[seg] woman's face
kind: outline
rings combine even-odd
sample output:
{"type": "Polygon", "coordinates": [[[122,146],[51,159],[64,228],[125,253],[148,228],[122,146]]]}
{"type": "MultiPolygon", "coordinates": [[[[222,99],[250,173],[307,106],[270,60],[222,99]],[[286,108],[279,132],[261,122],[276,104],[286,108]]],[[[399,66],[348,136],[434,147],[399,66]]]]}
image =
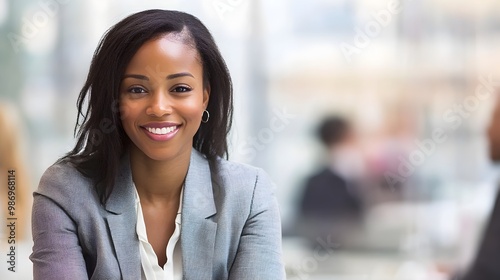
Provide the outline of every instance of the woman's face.
{"type": "Polygon", "coordinates": [[[172,159],[181,154],[190,153],[194,136],[200,126],[202,115],[208,103],[209,91],[203,87],[203,70],[197,50],[183,42],[179,36],[168,34],[157,39],[146,42],[133,57],[126,69],[120,87],[120,108],[123,127],[132,143],[132,149],[137,149],[151,159],[160,161],[172,159]]]}

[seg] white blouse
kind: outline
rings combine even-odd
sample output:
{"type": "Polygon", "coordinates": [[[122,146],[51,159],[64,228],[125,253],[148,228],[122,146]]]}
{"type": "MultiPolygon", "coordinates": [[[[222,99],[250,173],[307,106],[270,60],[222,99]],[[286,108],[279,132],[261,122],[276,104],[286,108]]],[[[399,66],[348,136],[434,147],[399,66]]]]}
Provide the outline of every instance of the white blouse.
{"type": "Polygon", "coordinates": [[[158,265],[157,257],[152,246],[148,241],[145,223],[139,196],[137,190],[134,185],[136,203],[135,205],[137,213],[137,224],[136,229],[140,244],[140,255],[142,267],[142,280],[182,280],[182,264],[181,247],[179,242],[181,229],[181,214],[183,194],[183,187],[181,190],[180,201],[179,206],[175,220],[175,229],[167,244],[166,251],[167,261],[163,267],[163,268],[158,265]]]}

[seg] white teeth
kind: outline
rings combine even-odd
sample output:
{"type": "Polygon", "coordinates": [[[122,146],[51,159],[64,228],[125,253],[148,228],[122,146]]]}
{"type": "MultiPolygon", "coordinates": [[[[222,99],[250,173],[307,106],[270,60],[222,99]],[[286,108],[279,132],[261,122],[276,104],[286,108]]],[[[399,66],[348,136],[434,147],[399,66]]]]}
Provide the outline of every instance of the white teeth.
{"type": "Polygon", "coordinates": [[[159,135],[164,135],[173,131],[176,129],[176,126],[172,126],[170,127],[157,128],[153,128],[147,127],[146,129],[151,133],[159,135]]]}

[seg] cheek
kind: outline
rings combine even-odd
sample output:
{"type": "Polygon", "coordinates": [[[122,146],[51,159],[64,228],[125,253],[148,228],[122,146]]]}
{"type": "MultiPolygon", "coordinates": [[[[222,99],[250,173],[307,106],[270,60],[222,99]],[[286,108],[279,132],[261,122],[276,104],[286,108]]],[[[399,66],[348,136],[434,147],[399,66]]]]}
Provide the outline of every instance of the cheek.
{"type": "Polygon", "coordinates": [[[122,124],[125,129],[129,126],[131,122],[134,118],[134,116],[137,110],[135,110],[134,106],[128,102],[124,101],[121,101],[119,106],[120,112],[120,117],[122,124]]]}
{"type": "Polygon", "coordinates": [[[201,119],[202,114],[204,110],[204,106],[203,105],[201,97],[200,99],[190,101],[183,104],[183,110],[188,114],[191,119],[201,119]]]}

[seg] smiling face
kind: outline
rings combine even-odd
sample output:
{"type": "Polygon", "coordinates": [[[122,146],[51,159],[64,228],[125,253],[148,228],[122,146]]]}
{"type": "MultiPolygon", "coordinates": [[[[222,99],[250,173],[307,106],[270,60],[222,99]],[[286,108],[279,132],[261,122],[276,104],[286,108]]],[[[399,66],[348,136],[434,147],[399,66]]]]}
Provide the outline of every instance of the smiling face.
{"type": "Polygon", "coordinates": [[[132,152],[140,152],[151,159],[161,161],[174,159],[181,155],[190,155],[194,136],[200,126],[202,114],[208,104],[209,92],[203,85],[203,70],[197,50],[185,41],[182,34],[168,34],[144,43],[131,60],[126,69],[120,88],[120,109],[123,128],[130,139],[132,152]]]}

